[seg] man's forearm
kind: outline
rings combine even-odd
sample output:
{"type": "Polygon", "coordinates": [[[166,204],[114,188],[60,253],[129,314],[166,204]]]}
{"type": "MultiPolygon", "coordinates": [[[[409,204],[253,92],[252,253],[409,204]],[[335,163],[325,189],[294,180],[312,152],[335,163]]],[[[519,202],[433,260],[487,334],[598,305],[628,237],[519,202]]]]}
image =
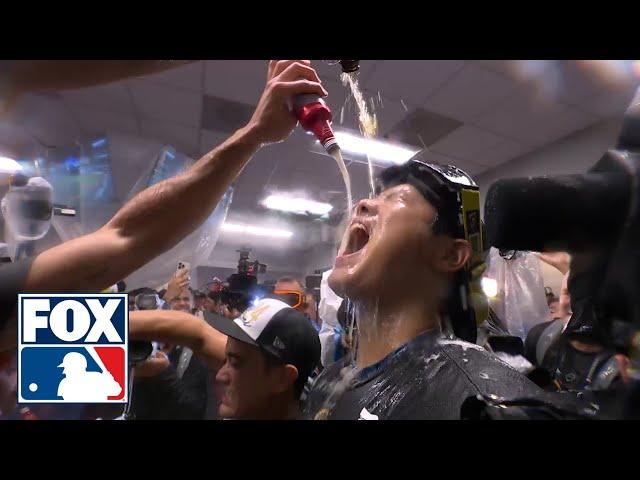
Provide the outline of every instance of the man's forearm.
{"type": "Polygon", "coordinates": [[[160,72],[190,63],[192,61],[141,60],[20,60],[6,62],[5,68],[14,87],[23,91],[38,90],[60,90],[86,87],[108,83],[123,79],[160,72]]]}
{"type": "Polygon", "coordinates": [[[58,246],[39,255],[34,261],[22,292],[56,292],[99,291],[126,277],[155,257],[172,247],[202,223],[216,206],[223,194],[253,154],[265,143],[274,143],[285,140],[295,128],[297,122],[286,105],[293,96],[305,94],[327,95],[309,61],[280,60],[270,62],[265,89],[248,124],[216,149],[202,158],[187,172],[153,186],[142,192],[124,206],[104,227],[93,233],[58,246]]]}
{"type": "Polygon", "coordinates": [[[176,244],[200,225],[211,213],[225,192],[260,145],[249,126],[237,132],[221,145],[204,156],[184,173],[159,183],[143,191],[127,203],[104,227],[93,233],[62,244],[44,252],[35,259],[26,281],[24,292],[49,291],[99,291],[117,282],[176,244]]]}
{"type": "Polygon", "coordinates": [[[189,347],[195,355],[205,362],[210,368],[219,369],[224,364],[226,336],[214,329],[201,319],[193,315],[178,311],[166,310],[149,310],[147,311],[132,311],[129,315],[129,339],[134,340],[154,340],[173,345],[179,345],[189,347]]]}
{"type": "Polygon", "coordinates": [[[143,263],[175,244],[199,226],[211,213],[227,189],[260,146],[255,139],[249,127],[238,131],[220,146],[204,156],[191,168],[182,174],[153,186],[140,193],[124,206],[104,228],[116,229],[121,237],[127,239],[135,249],[146,257],[143,263]]]}

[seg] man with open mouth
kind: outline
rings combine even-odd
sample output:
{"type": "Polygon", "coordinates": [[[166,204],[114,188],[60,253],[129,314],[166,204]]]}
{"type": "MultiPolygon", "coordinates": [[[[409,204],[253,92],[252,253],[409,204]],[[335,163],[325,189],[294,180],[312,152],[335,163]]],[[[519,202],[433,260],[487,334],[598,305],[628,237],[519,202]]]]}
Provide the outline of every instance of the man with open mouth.
{"type": "Polygon", "coordinates": [[[475,337],[475,324],[469,326],[463,312],[469,310],[470,297],[464,296],[461,309],[451,308],[450,296],[468,292],[460,275],[472,257],[472,245],[464,233],[469,217],[464,222],[460,202],[464,185],[476,187],[468,175],[455,167],[431,165],[421,160],[422,151],[404,165],[386,168],[378,177],[378,196],[358,202],[346,231],[328,283],[339,296],[352,302],[358,329],[356,353],[327,368],[317,379],[310,393],[305,409],[306,417],[312,419],[457,419],[465,399],[479,395],[494,399],[535,394],[540,389],[525,377],[480,347],[442,332],[448,324],[454,332],[468,331],[475,337]]]}

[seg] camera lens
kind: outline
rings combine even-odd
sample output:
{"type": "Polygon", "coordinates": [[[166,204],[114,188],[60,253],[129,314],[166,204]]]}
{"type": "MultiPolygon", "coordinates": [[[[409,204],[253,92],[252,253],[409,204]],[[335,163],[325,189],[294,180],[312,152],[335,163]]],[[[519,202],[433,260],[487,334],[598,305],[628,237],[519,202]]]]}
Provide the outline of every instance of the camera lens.
{"type": "Polygon", "coordinates": [[[130,341],[128,349],[129,357],[129,363],[134,364],[138,364],[143,362],[148,359],[151,355],[153,351],[153,344],[149,341],[130,341]]]}

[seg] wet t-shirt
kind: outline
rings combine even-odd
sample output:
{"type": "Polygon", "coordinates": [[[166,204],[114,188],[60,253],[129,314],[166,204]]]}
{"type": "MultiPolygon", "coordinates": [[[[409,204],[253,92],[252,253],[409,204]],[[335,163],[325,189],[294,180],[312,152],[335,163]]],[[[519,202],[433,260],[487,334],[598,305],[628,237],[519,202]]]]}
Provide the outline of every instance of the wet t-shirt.
{"type": "Polygon", "coordinates": [[[358,369],[351,360],[346,359],[325,369],[313,385],[304,409],[305,419],[367,420],[460,419],[460,406],[467,398],[479,395],[491,398],[518,397],[538,394],[541,390],[531,381],[492,354],[478,346],[456,339],[445,338],[439,331],[433,330],[422,334],[390,354],[379,362],[363,369],[358,369]]]}

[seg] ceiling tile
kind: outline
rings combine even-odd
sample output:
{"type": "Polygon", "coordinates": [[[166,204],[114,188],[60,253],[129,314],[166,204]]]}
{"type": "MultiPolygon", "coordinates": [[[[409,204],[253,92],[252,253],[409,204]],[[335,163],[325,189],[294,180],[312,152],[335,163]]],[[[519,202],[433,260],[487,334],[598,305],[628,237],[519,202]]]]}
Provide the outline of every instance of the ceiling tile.
{"type": "Polygon", "coordinates": [[[509,161],[533,150],[535,148],[509,140],[504,140],[498,144],[478,154],[473,160],[477,163],[489,167],[493,167],[509,161]]]}
{"type": "Polygon", "coordinates": [[[472,160],[476,158],[479,153],[497,145],[502,142],[504,138],[473,126],[463,125],[435,143],[430,146],[430,150],[439,153],[457,158],[472,160]]]}
{"type": "Polygon", "coordinates": [[[61,91],[60,94],[65,101],[99,108],[103,110],[127,114],[132,114],[134,110],[125,82],[110,83],[112,84],[74,90],[61,91]]]}
{"type": "Polygon", "coordinates": [[[252,105],[256,105],[265,87],[267,75],[268,61],[262,60],[210,60],[205,62],[205,90],[206,94],[252,105]]]}
{"type": "Polygon", "coordinates": [[[492,132],[526,144],[539,145],[560,137],[553,133],[554,128],[558,128],[558,134],[562,136],[585,127],[598,120],[593,115],[562,103],[539,96],[539,92],[526,95],[514,95],[490,111],[485,113],[474,119],[471,123],[492,132]]]}
{"type": "Polygon", "coordinates": [[[88,133],[93,134],[97,134],[109,132],[135,133],[139,132],[136,120],[133,114],[125,114],[100,110],[74,103],[69,106],[69,107],[84,130],[88,133]]]}
{"type": "Polygon", "coordinates": [[[595,115],[598,115],[606,118],[611,117],[622,117],[632,100],[635,92],[635,87],[625,91],[619,92],[608,92],[597,95],[585,97],[575,104],[578,107],[595,115]]]}
{"type": "Polygon", "coordinates": [[[50,146],[63,146],[71,144],[80,138],[84,133],[65,105],[63,101],[29,93],[20,100],[12,114],[11,120],[23,127],[30,135],[34,135],[42,142],[50,146]]]}
{"type": "Polygon", "coordinates": [[[397,100],[403,99],[407,104],[420,105],[431,94],[464,65],[464,61],[454,60],[426,60],[416,61],[394,60],[380,61],[373,73],[363,83],[364,88],[375,92],[379,91],[387,97],[397,100]]]}
{"type": "Polygon", "coordinates": [[[164,84],[169,86],[178,87],[203,93],[203,77],[204,63],[202,60],[179,67],[175,68],[156,74],[144,76],[143,79],[154,83],[164,84]]]}
{"type": "Polygon", "coordinates": [[[143,80],[132,80],[130,85],[137,112],[140,117],[167,121],[193,127],[200,127],[203,99],[201,94],[180,89],[173,88],[148,82],[143,80]]]}
{"type": "Polygon", "coordinates": [[[471,64],[468,64],[441,88],[437,89],[435,93],[428,98],[423,107],[427,109],[462,121],[466,121],[487,110],[498,102],[515,92],[518,88],[522,88],[517,82],[504,76],[471,64]]]}
{"type": "Polygon", "coordinates": [[[557,60],[471,60],[470,63],[520,80],[524,80],[536,77],[549,68],[557,65],[557,60]]]}
{"type": "Polygon", "coordinates": [[[205,95],[203,99],[201,126],[204,129],[222,132],[230,134],[247,124],[251,118],[254,112],[254,106],[243,103],[222,98],[205,95]]]}
{"type": "Polygon", "coordinates": [[[148,119],[141,120],[141,130],[144,137],[155,140],[174,147],[177,151],[192,157],[197,157],[199,153],[199,147],[198,143],[199,135],[199,131],[197,128],[189,127],[179,124],[148,119]]]}

